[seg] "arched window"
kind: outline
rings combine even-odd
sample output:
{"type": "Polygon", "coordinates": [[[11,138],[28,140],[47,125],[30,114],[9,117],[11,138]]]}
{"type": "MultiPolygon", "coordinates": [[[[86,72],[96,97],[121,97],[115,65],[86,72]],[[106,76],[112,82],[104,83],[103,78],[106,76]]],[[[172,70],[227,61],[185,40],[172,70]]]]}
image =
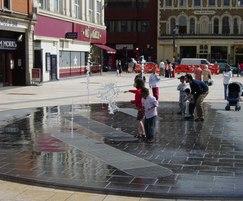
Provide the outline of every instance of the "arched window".
{"type": "Polygon", "coordinates": [[[223,16],[222,23],[222,34],[228,35],[229,33],[230,35],[230,28],[229,17],[225,16],[224,18],[223,16]]]}
{"type": "Polygon", "coordinates": [[[209,34],[209,18],[205,16],[204,16],[200,18],[200,33],[203,34],[209,34]]]}
{"type": "Polygon", "coordinates": [[[233,34],[239,34],[239,23],[237,18],[235,18],[233,22],[233,34]]]}
{"type": "Polygon", "coordinates": [[[165,0],[164,2],[166,3],[164,5],[167,7],[172,7],[172,0],[165,0]]]}
{"type": "Polygon", "coordinates": [[[195,34],[196,33],[195,28],[195,20],[196,19],[192,18],[190,20],[190,34],[195,34]]]}
{"type": "Polygon", "coordinates": [[[179,30],[179,34],[187,34],[187,20],[186,16],[180,16],[179,19],[179,28],[178,26],[179,30]]]}
{"type": "Polygon", "coordinates": [[[213,21],[213,34],[219,34],[219,19],[217,18],[216,17],[213,21]]]}
{"type": "Polygon", "coordinates": [[[173,34],[173,31],[176,25],[176,21],[175,18],[171,18],[170,21],[170,34],[173,34]]]}

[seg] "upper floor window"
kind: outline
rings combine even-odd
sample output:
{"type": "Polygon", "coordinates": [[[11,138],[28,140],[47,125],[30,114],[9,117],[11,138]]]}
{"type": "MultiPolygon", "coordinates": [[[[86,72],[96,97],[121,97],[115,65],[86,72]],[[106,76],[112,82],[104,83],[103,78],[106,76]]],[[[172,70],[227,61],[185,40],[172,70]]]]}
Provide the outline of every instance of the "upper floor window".
{"type": "Polygon", "coordinates": [[[179,6],[185,7],[186,5],[187,7],[187,0],[179,0],[179,6]]]}
{"type": "Polygon", "coordinates": [[[170,23],[170,33],[173,34],[173,32],[176,26],[176,22],[175,18],[171,18],[170,23]]]}
{"type": "Polygon", "coordinates": [[[4,0],[3,5],[4,9],[6,9],[10,10],[10,0],[4,0]]]}
{"type": "Polygon", "coordinates": [[[97,7],[96,12],[97,10],[96,15],[97,23],[100,24],[102,23],[102,18],[101,20],[102,16],[102,5],[100,1],[97,1],[96,6],[97,7]]]}
{"type": "Polygon", "coordinates": [[[140,8],[146,8],[148,6],[149,0],[137,0],[137,7],[140,8]]]}
{"type": "Polygon", "coordinates": [[[165,6],[168,7],[172,7],[172,0],[165,0],[165,6]]]}
{"type": "Polygon", "coordinates": [[[40,8],[46,10],[50,10],[50,0],[39,0],[40,8]]]}
{"type": "Polygon", "coordinates": [[[61,13],[62,15],[63,11],[63,0],[54,0],[54,12],[61,13]]]}
{"type": "Polygon", "coordinates": [[[139,33],[140,32],[147,32],[149,27],[149,22],[147,21],[138,21],[137,28],[139,33]]]}
{"type": "Polygon", "coordinates": [[[195,20],[196,19],[192,18],[190,20],[190,34],[195,34],[195,20]]]}
{"type": "Polygon", "coordinates": [[[74,3],[74,17],[76,18],[80,18],[80,1],[79,0],[75,0],[74,3]]]}
{"type": "Polygon", "coordinates": [[[213,34],[219,34],[219,19],[217,18],[215,18],[213,22],[213,34]]]}
{"type": "Polygon", "coordinates": [[[186,16],[180,16],[179,21],[179,28],[178,26],[179,30],[179,34],[187,34],[187,20],[186,16]]]}
{"type": "Polygon", "coordinates": [[[226,6],[230,6],[230,0],[223,0],[223,5],[226,6]]]}
{"type": "Polygon", "coordinates": [[[216,6],[216,0],[208,0],[208,5],[211,6],[216,6]]]}
{"type": "Polygon", "coordinates": [[[233,22],[233,33],[235,34],[239,34],[239,25],[238,20],[236,17],[233,22]]]}
{"type": "Polygon", "coordinates": [[[224,18],[223,16],[222,23],[222,34],[227,34],[225,35],[230,34],[230,28],[229,17],[225,16],[224,18]]]}
{"type": "Polygon", "coordinates": [[[243,7],[243,0],[238,0],[237,5],[241,7],[243,7]]]}
{"type": "Polygon", "coordinates": [[[94,0],[89,0],[89,20],[90,22],[94,22],[94,0]]]}
{"type": "Polygon", "coordinates": [[[201,5],[201,0],[194,0],[193,3],[194,3],[194,7],[200,7],[201,5]]]}

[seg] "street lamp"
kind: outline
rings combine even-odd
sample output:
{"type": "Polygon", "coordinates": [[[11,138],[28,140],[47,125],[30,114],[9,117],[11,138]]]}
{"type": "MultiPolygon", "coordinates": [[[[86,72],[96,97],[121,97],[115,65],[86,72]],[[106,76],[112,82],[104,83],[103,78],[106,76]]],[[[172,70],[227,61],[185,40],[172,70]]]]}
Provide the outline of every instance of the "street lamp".
{"type": "Polygon", "coordinates": [[[176,52],[176,48],[175,39],[177,33],[178,35],[178,25],[175,25],[174,29],[173,30],[173,34],[172,32],[173,36],[173,58],[177,59],[175,58],[177,57],[176,54],[177,56],[176,52]]]}

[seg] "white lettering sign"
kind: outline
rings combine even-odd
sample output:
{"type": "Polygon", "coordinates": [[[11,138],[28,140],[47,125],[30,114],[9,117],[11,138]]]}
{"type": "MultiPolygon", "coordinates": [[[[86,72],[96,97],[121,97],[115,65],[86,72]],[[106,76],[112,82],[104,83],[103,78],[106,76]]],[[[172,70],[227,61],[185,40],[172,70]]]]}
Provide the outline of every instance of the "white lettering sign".
{"type": "Polygon", "coordinates": [[[89,28],[86,28],[84,31],[84,35],[86,38],[93,39],[100,39],[101,37],[101,33],[97,30],[95,30],[95,29],[91,31],[89,28]]]}
{"type": "Polygon", "coordinates": [[[0,49],[16,49],[17,47],[17,42],[13,40],[7,39],[0,39],[0,49]]]}
{"type": "Polygon", "coordinates": [[[211,10],[198,10],[194,11],[194,14],[197,15],[214,15],[215,13],[215,11],[211,10]]]}
{"type": "Polygon", "coordinates": [[[15,27],[19,26],[18,25],[18,22],[16,20],[4,18],[0,18],[0,26],[15,27]]]}

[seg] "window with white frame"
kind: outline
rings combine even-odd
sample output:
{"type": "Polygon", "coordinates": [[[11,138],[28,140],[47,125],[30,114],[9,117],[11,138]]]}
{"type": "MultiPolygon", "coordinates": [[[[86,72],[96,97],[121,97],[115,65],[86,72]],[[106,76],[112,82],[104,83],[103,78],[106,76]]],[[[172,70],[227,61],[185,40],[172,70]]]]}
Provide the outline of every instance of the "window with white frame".
{"type": "Polygon", "coordinates": [[[201,0],[194,0],[193,3],[194,7],[200,7],[201,5],[201,0]]]}
{"type": "Polygon", "coordinates": [[[237,2],[237,6],[242,7],[243,7],[243,0],[238,0],[237,2]]]}
{"type": "Polygon", "coordinates": [[[97,0],[96,3],[96,19],[98,24],[102,24],[102,4],[100,0],[97,0]]]}
{"type": "Polygon", "coordinates": [[[61,13],[62,15],[63,11],[63,0],[54,0],[54,12],[61,13]]]}
{"type": "Polygon", "coordinates": [[[6,9],[10,10],[12,8],[10,7],[11,5],[10,6],[11,2],[10,0],[4,0],[3,3],[3,8],[6,9]]]}
{"type": "Polygon", "coordinates": [[[76,18],[80,18],[80,0],[74,0],[74,17],[76,18]]]}
{"type": "Polygon", "coordinates": [[[216,17],[213,21],[213,34],[219,34],[219,19],[217,18],[216,17]]]}
{"type": "Polygon", "coordinates": [[[223,5],[226,6],[230,6],[230,0],[223,0],[223,5]]]}
{"type": "Polygon", "coordinates": [[[208,0],[208,6],[216,6],[216,0],[208,0]]]}
{"type": "Polygon", "coordinates": [[[186,7],[187,5],[187,0],[179,0],[179,6],[182,7],[186,7]]]}
{"type": "Polygon", "coordinates": [[[90,22],[94,22],[94,0],[89,0],[89,20],[90,22]]]}
{"type": "Polygon", "coordinates": [[[195,24],[196,26],[195,19],[196,18],[191,18],[190,21],[190,34],[195,34],[196,32],[195,30],[196,28],[195,24]]]}
{"type": "Polygon", "coordinates": [[[172,7],[172,0],[165,0],[164,2],[166,3],[164,5],[167,7],[172,7]]]}
{"type": "Polygon", "coordinates": [[[175,18],[171,18],[170,21],[170,34],[173,34],[173,32],[176,26],[176,19],[175,18]]]}
{"type": "Polygon", "coordinates": [[[222,34],[226,34],[224,35],[230,34],[230,26],[229,17],[225,16],[224,18],[223,16],[222,23],[222,34]]]}
{"type": "Polygon", "coordinates": [[[39,0],[38,2],[40,6],[41,9],[46,10],[50,10],[50,0],[39,0]]]}

